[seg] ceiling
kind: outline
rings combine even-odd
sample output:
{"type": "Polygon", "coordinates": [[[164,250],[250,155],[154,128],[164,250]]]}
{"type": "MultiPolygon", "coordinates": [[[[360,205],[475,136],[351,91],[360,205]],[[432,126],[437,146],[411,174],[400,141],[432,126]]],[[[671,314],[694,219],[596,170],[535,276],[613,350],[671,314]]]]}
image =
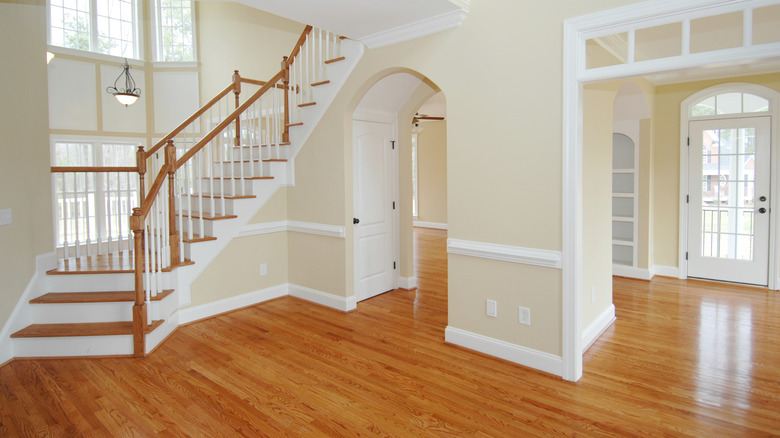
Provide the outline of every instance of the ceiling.
{"type": "Polygon", "coordinates": [[[367,0],[237,0],[240,3],[302,23],[312,25],[352,39],[362,41],[368,48],[374,48],[427,35],[458,26],[465,17],[470,0],[395,0],[389,1],[367,0]]]}

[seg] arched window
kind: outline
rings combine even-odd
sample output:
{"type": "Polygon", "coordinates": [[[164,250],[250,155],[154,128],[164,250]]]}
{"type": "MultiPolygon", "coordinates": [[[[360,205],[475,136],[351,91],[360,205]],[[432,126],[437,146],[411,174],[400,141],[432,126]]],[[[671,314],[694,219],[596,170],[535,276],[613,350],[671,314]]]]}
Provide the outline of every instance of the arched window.
{"type": "Polygon", "coordinates": [[[725,115],[767,113],[771,111],[769,100],[760,96],[747,92],[729,91],[707,97],[690,106],[689,116],[692,118],[725,115]]]}

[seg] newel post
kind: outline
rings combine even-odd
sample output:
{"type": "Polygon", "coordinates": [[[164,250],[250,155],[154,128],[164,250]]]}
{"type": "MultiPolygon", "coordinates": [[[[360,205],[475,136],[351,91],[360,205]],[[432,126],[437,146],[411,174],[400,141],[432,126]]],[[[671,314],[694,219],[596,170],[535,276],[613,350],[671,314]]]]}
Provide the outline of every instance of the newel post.
{"type": "Polygon", "coordinates": [[[133,208],[133,213],[130,219],[130,227],[134,234],[134,274],[135,298],[132,312],[134,357],[145,357],[145,334],[147,323],[147,313],[143,281],[144,263],[144,236],[143,232],[144,224],[144,218],[140,207],[133,208]]]}
{"type": "Polygon", "coordinates": [[[289,65],[287,56],[283,56],[282,69],[284,72],[283,84],[284,86],[284,121],[283,130],[282,141],[286,143],[289,142],[289,125],[290,121],[289,98],[290,65],[289,65]]]}
{"type": "MultiPolygon", "coordinates": [[[[239,96],[241,92],[241,78],[239,74],[238,70],[234,70],[234,73],[232,78],[233,82],[233,90],[235,97],[235,108],[238,109],[240,104],[239,96]]],[[[240,116],[237,116],[235,122],[235,133],[234,146],[240,146],[240,116]]]]}
{"type": "Polygon", "coordinates": [[[138,146],[138,149],[136,153],[137,167],[139,176],[139,180],[140,204],[143,204],[145,197],[145,175],[147,170],[146,167],[146,158],[144,148],[143,146],[138,146]]]}
{"type": "Polygon", "coordinates": [[[168,176],[169,230],[170,262],[172,266],[178,265],[180,257],[179,239],[176,227],[176,220],[175,185],[176,159],[176,150],[172,139],[167,142],[165,149],[165,164],[167,168],[168,176]]]}

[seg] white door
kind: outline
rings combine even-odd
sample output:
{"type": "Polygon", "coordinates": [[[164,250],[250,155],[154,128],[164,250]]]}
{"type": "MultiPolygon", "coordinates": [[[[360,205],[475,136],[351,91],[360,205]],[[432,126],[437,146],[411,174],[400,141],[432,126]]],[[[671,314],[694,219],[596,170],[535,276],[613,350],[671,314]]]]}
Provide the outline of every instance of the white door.
{"type": "Polygon", "coordinates": [[[363,300],[393,289],[395,285],[394,236],[394,206],[393,191],[394,160],[392,138],[392,125],[372,122],[354,121],[353,127],[354,155],[354,212],[356,296],[357,300],[363,300]]]}
{"type": "Polygon", "coordinates": [[[688,248],[688,276],[766,286],[768,281],[769,238],[770,216],[770,121],[769,117],[753,117],[689,122],[689,185],[688,248]]]}

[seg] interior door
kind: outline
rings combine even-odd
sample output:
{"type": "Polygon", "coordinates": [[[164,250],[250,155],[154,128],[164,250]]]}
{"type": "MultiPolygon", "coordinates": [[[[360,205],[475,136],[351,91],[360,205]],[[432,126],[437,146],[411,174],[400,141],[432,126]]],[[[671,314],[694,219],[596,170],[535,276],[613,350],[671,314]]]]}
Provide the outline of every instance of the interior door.
{"type": "Polygon", "coordinates": [[[395,285],[393,198],[393,170],[392,125],[372,122],[353,121],[355,194],[354,198],[355,224],[355,258],[356,296],[358,300],[363,300],[393,289],[395,285]]]}
{"type": "Polygon", "coordinates": [[[688,248],[688,276],[766,286],[768,282],[769,239],[770,219],[769,204],[770,189],[770,117],[752,117],[689,122],[689,185],[688,248]]]}

